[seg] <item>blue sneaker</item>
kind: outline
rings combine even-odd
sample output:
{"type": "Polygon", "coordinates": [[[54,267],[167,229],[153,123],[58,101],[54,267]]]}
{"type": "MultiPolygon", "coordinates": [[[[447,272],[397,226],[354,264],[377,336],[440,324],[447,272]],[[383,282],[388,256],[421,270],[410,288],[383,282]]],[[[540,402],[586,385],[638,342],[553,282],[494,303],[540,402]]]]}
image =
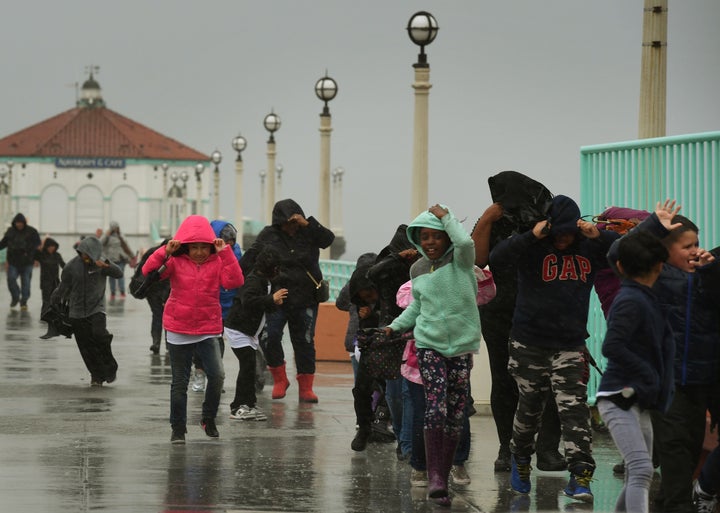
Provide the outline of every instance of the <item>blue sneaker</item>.
{"type": "Polygon", "coordinates": [[[592,480],[593,472],[593,468],[587,465],[579,465],[573,468],[569,482],[564,491],[565,495],[574,499],[586,502],[593,502],[594,497],[590,489],[590,481],[592,480]]]}
{"type": "Polygon", "coordinates": [[[530,464],[531,458],[529,457],[518,456],[513,454],[511,457],[511,478],[510,480],[512,489],[517,493],[526,494],[531,491],[530,473],[532,468],[530,464]]]}

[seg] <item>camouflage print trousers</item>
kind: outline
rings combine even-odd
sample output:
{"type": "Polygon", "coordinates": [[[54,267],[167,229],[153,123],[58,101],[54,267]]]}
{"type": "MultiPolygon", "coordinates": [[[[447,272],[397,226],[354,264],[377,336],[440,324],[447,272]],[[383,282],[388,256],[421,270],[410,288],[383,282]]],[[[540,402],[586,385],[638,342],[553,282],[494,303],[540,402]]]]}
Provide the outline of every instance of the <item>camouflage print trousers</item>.
{"type": "Polygon", "coordinates": [[[535,451],[534,442],[549,389],[556,402],[560,419],[566,461],[570,470],[579,463],[595,466],[591,453],[592,436],[589,409],[587,403],[587,387],[583,380],[585,369],[583,352],[584,346],[563,350],[525,345],[511,338],[509,342],[509,353],[508,370],[518,384],[519,400],[514,420],[512,440],[510,446],[511,452],[520,456],[529,456],[535,451]]]}

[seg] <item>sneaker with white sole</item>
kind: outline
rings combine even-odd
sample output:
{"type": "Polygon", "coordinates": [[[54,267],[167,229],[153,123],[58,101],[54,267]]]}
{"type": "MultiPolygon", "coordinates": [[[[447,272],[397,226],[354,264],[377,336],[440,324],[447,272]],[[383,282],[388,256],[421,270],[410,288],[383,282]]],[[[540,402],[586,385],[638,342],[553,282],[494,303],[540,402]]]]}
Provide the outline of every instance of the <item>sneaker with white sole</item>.
{"type": "Polygon", "coordinates": [[[427,472],[422,470],[411,469],[410,481],[411,487],[427,487],[428,483],[427,472]]]}
{"type": "Polygon", "coordinates": [[[263,421],[267,421],[267,416],[259,408],[255,407],[250,407],[246,405],[241,405],[235,411],[231,410],[230,418],[237,420],[263,421]]]}
{"type": "Polygon", "coordinates": [[[570,478],[568,484],[564,490],[565,495],[574,499],[586,502],[593,502],[594,498],[590,488],[590,481],[592,480],[594,469],[590,466],[586,464],[578,464],[572,469],[570,478]]]}
{"type": "Polygon", "coordinates": [[[450,477],[453,483],[453,484],[462,486],[471,484],[471,480],[464,466],[465,465],[452,465],[450,472],[450,477]]]}
{"type": "Polygon", "coordinates": [[[205,384],[206,376],[203,370],[199,369],[195,369],[195,370],[191,379],[191,388],[193,392],[205,392],[205,384]]]}

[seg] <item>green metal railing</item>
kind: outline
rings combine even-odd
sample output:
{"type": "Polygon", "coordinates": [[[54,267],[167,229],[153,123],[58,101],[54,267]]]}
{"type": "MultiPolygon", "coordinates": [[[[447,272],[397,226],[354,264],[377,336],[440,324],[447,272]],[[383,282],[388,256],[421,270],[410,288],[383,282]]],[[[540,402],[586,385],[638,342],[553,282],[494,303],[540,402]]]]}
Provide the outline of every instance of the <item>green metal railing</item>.
{"type": "MultiPolygon", "coordinates": [[[[581,210],[583,214],[599,214],[611,205],[653,211],[657,202],[669,198],[677,200],[682,207],[681,213],[696,223],[700,229],[701,246],[709,249],[720,245],[720,131],[582,147],[580,171],[581,210]]],[[[593,293],[588,324],[588,348],[602,369],[606,363],[600,352],[605,332],[605,321],[597,296],[593,293]]],[[[599,380],[598,374],[593,371],[588,386],[588,398],[593,404],[599,380]]]]}
{"type": "Polygon", "coordinates": [[[339,292],[349,279],[356,266],[355,262],[335,260],[320,260],[320,265],[324,279],[328,280],[330,284],[330,296],[329,301],[335,301],[339,292]]]}

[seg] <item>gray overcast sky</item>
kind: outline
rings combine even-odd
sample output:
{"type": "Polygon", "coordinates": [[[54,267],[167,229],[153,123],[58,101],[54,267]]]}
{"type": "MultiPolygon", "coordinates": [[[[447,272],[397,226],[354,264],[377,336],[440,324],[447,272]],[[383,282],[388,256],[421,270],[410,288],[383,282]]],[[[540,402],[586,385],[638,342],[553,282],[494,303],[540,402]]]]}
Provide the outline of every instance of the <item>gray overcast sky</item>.
{"type": "MultiPolygon", "coordinates": [[[[344,226],[349,248],[343,259],[354,260],[362,251],[377,251],[388,242],[398,224],[410,221],[410,180],[412,164],[413,68],[418,50],[404,31],[409,17],[418,10],[428,10],[437,18],[441,31],[427,50],[431,71],[430,114],[430,202],[448,203],[469,230],[490,201],[486,178],[504,169],[519,170],[541,181],[555,193],[579,198],[579,147],[586,145],[637,139],[643,0],[529,0],[403,1],[290,0],[166,1],[128,0],[120,2],[31,0],[6,4],[0,34],[0,65],[4,71],[0,99],[0,136],[7,135],[75,106],[74,82],[85,80],[85,65],[100,65],[98,80],[109,108],[208,154],[218,147],[223,154],[221,216],[233,217],[234,153],[229,142],[241,131],[249,143],[244,155],[245,215],[260,216],[258,172],[266,167],[264,117],[272,108],[283,120],[277,135],[277,162],[284,166],[282,197],[294,197],[310,215],[318,212],[319,116],[323,105],[314,95],[314,83],[327,71],[339,84],[339,94],[330,104],[333,125],[331,167],[344,166],[344,226]]],[[[720,78],[720,2],[716,0],[669,0],[667,135],[720,130],[720,103],[716,95],[720,78]]]]}

